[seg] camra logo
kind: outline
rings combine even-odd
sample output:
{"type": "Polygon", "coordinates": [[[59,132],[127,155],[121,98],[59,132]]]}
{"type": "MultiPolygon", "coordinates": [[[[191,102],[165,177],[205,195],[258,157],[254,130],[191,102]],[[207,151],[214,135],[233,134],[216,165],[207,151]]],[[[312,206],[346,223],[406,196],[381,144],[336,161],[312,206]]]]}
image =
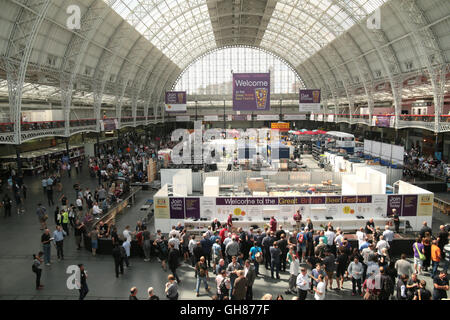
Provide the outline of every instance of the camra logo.
{"type": "Polygon", "coordinates": [[[75,5],[70,5],[69,7],[68,5],[66,12],[69,16],[66,21],[66,25],[69,30],[80,30],[81,28],[81,10],[79,6],[75,5]]]}
{"type": "Polygon", "coordinates": [[[69,290],[79,290],[80,288],[80,280],[81,282],[80,275],[80,268],[76,265],[69,265],[66,270],[66,274],[70,274],[71,275],[67,278],[66,285],[69,290]]]}

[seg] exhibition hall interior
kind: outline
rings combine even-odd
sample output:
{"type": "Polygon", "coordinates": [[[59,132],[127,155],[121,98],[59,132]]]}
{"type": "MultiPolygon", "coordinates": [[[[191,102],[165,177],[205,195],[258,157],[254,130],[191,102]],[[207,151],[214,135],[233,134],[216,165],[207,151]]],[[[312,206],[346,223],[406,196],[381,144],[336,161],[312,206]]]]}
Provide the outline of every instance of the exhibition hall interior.
{"type": "Polygon", "coordinates": [[[0,300],[358,300],[446,300],[449,293],[448,270],[450,255],[450,0],[0,0],[0,242],[0,300]]]}

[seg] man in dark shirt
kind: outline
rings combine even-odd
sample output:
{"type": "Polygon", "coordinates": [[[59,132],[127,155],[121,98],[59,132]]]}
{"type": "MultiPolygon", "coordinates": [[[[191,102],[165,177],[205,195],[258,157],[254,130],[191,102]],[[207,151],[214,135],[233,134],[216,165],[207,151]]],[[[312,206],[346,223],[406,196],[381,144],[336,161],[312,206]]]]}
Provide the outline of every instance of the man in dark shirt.
{"type": "Polygon", "coordinates": [[[153,287],[149,287],[151,288],[148,288],[148,296],[149,294],[148,300],[160,300],[158,296],[154,294],[154,290],[153,287]]]}
{"type": "Polygon", "coordinates": [[[80,269],[80,285],[79,294],[80,292],[79,300],[84,300],[85,297],[89,291],[86,280],[87,279],[87,275],[85,271],[84,266],[83,264],[79,264],[78,266],[80,269]]]}
{"type": "Polygon", "coordinates": [[[400,221],[399,216],[396,209],[394,209],[396,208],[392,209],[392,215],[390,216],[393,220],[393,221],[395,228],[395,232],[398,233],[399,233],[399,229],[400,221]]]}
{"type": "Polygon", "coordinates": [[[203,249],[200,243],[200,241],[197,241],[197,244],[195,248],[194,246],[193,253],[194,259],[194,263],[195,265],[200,259],[203,255],[203,249]]]}
{"type": "Polygon", "coordinates": [[[212,229],[213,231],[218,230],[220,229],[221,225],[217,218],[215,218],[211,224],[212,229]]]}
{"type": "Polygon", "coordinates": [[[412,300],[415,294],[415,293],[419,288],[419,279],[417,278],[417,274],[413,273],[411,276],[411,277],[407,282],[407,292],[408,300],[412,300]]]}
{"type": "Polygon", "coordinates": [[[276,232],[275,241],[279,241],[281,239],[281,235],[286,233],[285,232],[283,229],[283,227],[281,224],[279,227],[279,230],[276,232]]]}
{"type": "Polygon", "coordinates": [[[50,230],[48,229],[46,229],[42,235],[41,238],[41,242],[43,246],[44,257],[44,261],[47,266],[50,265],[51,253],[51,241],[50,230]]]}
{"type": "Polygon", "coordinates": [[[333,276],[335,269],[335,259],[336,261],[334,254],[330,252],[332,251],[326,250],[325,253],[325,258],[323,259],[323,263],[325,266],[325,270],[327,274],[328,280],[329,289],[332,290],[333,276]]]}
{"type": "Polygon", "coordinates": [[[426,284],[425,280],[421,280],[419,283],[419,289],[416,290],[415,293],[413,300],[431,300],[431,293],[430,291],[426,289],[426,284]]]}
{"type": "Polygon", "coordinates": [[[449,290],[449,281],[447,277],[447,275],[445,271],[441,271],[433,280],[433,288],[434,286],[433,293],[433,300],[437,300],[446,299],[447,297],[447,292],[445,292],[449,290]]]}
{"type": "Polygon", "coordinates": [[[120,248],[118,243],[115,243],[113,248],[112,253],[114,259],[115,267],[116,278],[120,277],[119,276],[119,267],[120,269],[120,274],[124,275],[123,274],[124,266],[123,262],[124,262],[120,248]]]}
{"type": "Polygon", "coordinates": [[[271,266],[271,277],[273,280],[274,276],[274,268],[276,271],[276,275],[277,279],[280,279],[279,273],[280,267],[280,261],[281,251],[278,247],[277,241],[276,240],[271,248],[270,246],[271,266]]]}
{"type": "Polygon", "coordinates": [[[279,248],[281,252],[280,258],[281,262],[281,269],[284,273],[286,270],[286,258],[288,250],[288,247],[287,249],[288,244],[284,232],[281,236],[281,238],[278,242],[277,240],[278,249],[279,248]]]}
{"type": "MultiPolygon", "coordinates": [[[[211,267],[211,249],[213,244],[207,236],[208,235],[204,234],[202,239],[200,242],[201,246],[203,250],[203,255],[206,259],[207,260],[208,268],[211,267]]],[[[178,279],[177,280],[178,282],[178,279]]]]}
{"type": "Polygon", "coordinates": [[[138,298],[136,297],[138,290],[136,287],[132,287],[130,290],[130,293],[129,300],[138,300],[138,298]]]}
{"type": "Polygon", "coordinates": [[[269,231],[268,230],[268,234],[266,235],[262,241],[262,246],[264,254],[265,264],[265,268],[268,269],[270,268],[270,264],[271,258],[270,248],[274,242],[275,240],[274,233],[269,231]]]}
{"type": "Polygon", "coordinates": [[[366,223],[365,232],[367,234],[373,234],[375,231],[375,227],[373,218],[372,218],[366,223]]]}
{"type": "Polygon", "coordinates": [[[423,226],[420,230],[420,235],[421,237],[425,237],[425,233],[428,232],[429,232],[431,236],[432,234],[432,229],[428,226],[426,221],[423,222],[423,226]]]}
{"type": "Polygon", "coordinates": [[[7,215],[9,217],[11,217],[11,213],[12,201],[8,195],[9,194],[5,194],[3,198],[2,204],[4,208],[4,216],[6,219],[7,215]]]}
{"type": "Polygon", "coordinates": [[[181,282],[178,277],[176,272],[177,266],[178,268],[179,259],[180,253],[179,255],[179,250],[175,249],[173,243],[171,243],[170,242],[169,247],[168,264],[170,269],[178,284],[181,282]]]}
{"type": "Polygon", "coordinates": [[[438,237],[438,246],[441,250],[442,254],[442,258],[444,258],[445,254],[444,247],[448,242],[449,233],[445,230],[445,226],[443,225],[440,226],[440,231],[438,237]]]}

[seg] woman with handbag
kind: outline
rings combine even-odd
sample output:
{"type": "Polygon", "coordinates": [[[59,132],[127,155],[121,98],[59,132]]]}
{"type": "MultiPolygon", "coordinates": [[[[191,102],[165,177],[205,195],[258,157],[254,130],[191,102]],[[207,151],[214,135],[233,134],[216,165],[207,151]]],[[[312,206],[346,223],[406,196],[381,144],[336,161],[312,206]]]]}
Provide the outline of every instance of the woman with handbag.
{"type": "Polygon", "coordinates": [[[419,274],[423,274],[422,271],[423,265],[423,261],[426,259],[424,249],[424,244],[423,246],[421,237],[418,237],[412,247],[413,248],[414,258],[414,269],[415,273],[419,274]]]}

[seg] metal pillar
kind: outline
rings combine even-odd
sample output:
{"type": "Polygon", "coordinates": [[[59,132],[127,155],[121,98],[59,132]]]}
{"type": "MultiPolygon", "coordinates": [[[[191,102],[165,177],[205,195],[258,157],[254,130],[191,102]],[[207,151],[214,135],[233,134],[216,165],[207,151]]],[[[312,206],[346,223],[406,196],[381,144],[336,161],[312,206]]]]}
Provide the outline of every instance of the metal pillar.
{"type": "Polygon", "coordinates": [[[71,138],[67,137],[65,139],[66,150],[68,157],[69,155],[69,139],[71,138]]]}
{"type": "Polygon", "coordinates": [[[199,120],[197,119],[198,117],[197,110],[198,106],[198,102],[196,99],[195,104],[195,121],[199,120]]]}
{"type": "Polygon", "coordinates": [[[99,138],[100,134],[98,131],[96,134],[96,139],[97,141],[95,151],[96,157],[100,157],[99,147],[100,143],[100,142],[99,138]]]}
{"type": "Polygon", "coordinates": [[[21,176],[22,174],[22,161],[20,155],[20,149],[19,145],[15,145],[16,154],[17,158],[17,168],[18,168],[17,172],[17,176],[21,176]]]}
{"type": "Polygon", "coordinates": [[[280,108],[279,121],[283,120],[282,119],[282,99],[280,99],[280,108]]]}
{"type": "Polygon", "coordinates": [[[223,109],[224,121],[224,130],[226,130],[226,113],[225,109],[226,107],[226,103],[224,99],[223,109]]]}

